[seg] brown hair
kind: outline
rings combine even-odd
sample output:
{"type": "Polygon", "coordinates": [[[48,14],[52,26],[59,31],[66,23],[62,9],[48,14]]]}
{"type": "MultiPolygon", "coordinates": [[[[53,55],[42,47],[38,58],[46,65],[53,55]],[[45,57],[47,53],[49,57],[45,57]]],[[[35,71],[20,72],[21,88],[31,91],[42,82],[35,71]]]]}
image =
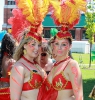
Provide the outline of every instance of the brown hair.
{"type": "Polygon", "coordinates": [[[24,44],[26,44],[31,40],[33,39],[31,37],[25,38],[26,35],[29,31],[29,29],[25,29],[22,33],[23,35],[24,33],[24,35],[19,45],[16,49],[14,53],[13,57],[17,62],[21,57],[22,55],[23,57],[24,51],[23,53],[24,48],[24,44]]]}
{"type": "MultiPolygon", "coordinates": [[[[57,37],[55,36],[51,38],[48,43],[51,48],[50,47],[50,52],[53,58],[54,58],[52,54],[52,43],[54,43],[54,42],[57,37]]],[[[70,38],[64,38],[67,39],[70,45],[72,44],[72,39],[70,38]]],[[[73,59],[72,54],[71,56],[71,51],[69,51],[68,55],[73,59]]]]}

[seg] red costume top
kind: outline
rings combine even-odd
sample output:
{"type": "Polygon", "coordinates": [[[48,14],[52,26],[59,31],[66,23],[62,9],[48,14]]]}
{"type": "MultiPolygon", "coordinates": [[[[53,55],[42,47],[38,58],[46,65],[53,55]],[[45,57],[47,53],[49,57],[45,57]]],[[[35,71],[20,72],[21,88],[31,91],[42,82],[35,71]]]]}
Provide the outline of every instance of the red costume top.
{"type": "MultiPolygon", "coordinates": [[[[62,90],[66,89],[64,90],[68,89],[72,89],[72,85],[70,81],[67,79],[66,78],[64,75],[64,71],[68,64],[70,60],[69,61],[70,57],[69,57],[65,59],[65,61],[68,60],[68,61],[64,68],[60,73],[53,77],[55,78],[52,79],[52,83],[51,84],[47,78],[45,81],[46,88],[45,86],[46,89],[44,90],[46,90],[44,95],[43,93],[43,96],[41,100],[56,100],[58,93],[58,91],[62,90]]],[[[62,62],[63,62],[63,61],[62,60],[62,62]]],[[[54,67],[55,67],[55,66],[54,65],[54,67]]]]}
{"type": "Polygon", "coordinates": [[[64,75],[64,71],[67,66],[69,62],[67,64],[61,72],[53,78],[52,82],[51,84],[48,80],[44,81],[46,82],[47,90],[49,90],[52,86],[55,90],[59,90],[58,91],[60,90],[67,89],[72,89],[72,87],[71,82],[67,79],[66,78],[64,75]]]}
{"type": "MultiPolygon", "coordinates": [[[[22,89],[22,91],[26,91],[34,89],[37,89],[41,87],[41,86],[44,81],[44,80],[41,75],[38,74],[36,70],[32,70],[32,71],[25,65],[22,63],[30,72],[31,73],[30,80],[29,81],[24,83],[22,89]]],[[[0,100],[10,100],[10,88],[8,87],[6,88],[4,88],[0,89],[0,100]]],[[[6,79],[2,78],[0,80],[7,81],[9,82],[9,79],[4,78],[6,79]]],[[[23,59],[27,61],[27,59],[24,57],[22,57],[23,59]]],[[[41,100],[39,98],[36,100],[41,100]]],[[[29,62],[30,61],[28,61],[28,62],[29,62]]]]}
{"type": "Polygon", "coordinates": [[[30,72],[31,73],[30,80],[29,81],[24,83],[22,89],[22,91],[25,91],[35,89],[40,88],[40,87],[42,84],[44,80],[41,75],[38,74],[36,70],[32,70],[32,71],[25,65],[22,63],[30,72]]]}

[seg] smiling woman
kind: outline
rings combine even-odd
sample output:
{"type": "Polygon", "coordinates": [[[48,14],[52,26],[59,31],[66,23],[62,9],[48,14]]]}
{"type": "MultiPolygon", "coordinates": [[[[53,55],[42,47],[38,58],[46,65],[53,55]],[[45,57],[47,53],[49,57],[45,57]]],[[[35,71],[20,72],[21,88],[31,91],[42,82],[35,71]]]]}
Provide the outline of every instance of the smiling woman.
{"type": "Polygon", "coordinates": [[[42,44],[41,53],[39,56],[39,62],[41,67],[45,70],[48,75],[51,70],[53,65],[53,60],[51,58],[51,54],[49,49],[49,45],[46,43],[48,45],[42,44]]]}
{"type": "Polygon", "coordinates": [[[70,29],[76,25],[79,20],[80,14],[81,14],[80,11],[86,11],[86,1],[84,0],[66,0],[63,2],[59,2],[63,0],[55,0],[57,1],[50,0],[51,7],[53,11],[52,12],[51,16],[53,19],[56,25],[60,26],[60,31],[59,31],[52,37],[51,42],[52,54],[54,58],[57,61],[54,64],[52,69],[48,76],[46,82],[45,80],[46,87],[46,91],[44,95],[42,100],[83,100],[83,94],[82,79],[82,75],[77,61],[74,60],[69,57],[68,54],[72,46],[72,36],[68,29],[70,29]]]}
{"type": "Polygon", "coordinates": [[[16,61],[13,68],[12,67],[10,78],[10,99],[13,100],[41,100],[39,94],[40,87],[41,87],[43,83],[46,76],[45,71],[43,70],[35,59],[37,58],[39,53],[40,53],[41,49],[42,37],[42,29],[43,31],[42,22],[43,20],[48,11],[48,0],[43,0],[39,2],[39,0],[16,0],[16,3],[19,9],[14,9],[12,12],[14,16],[15,17],[11,17],[8,21],[12,26],[12,34],[15,38],[15,39],[19,41],[19,45],[16,50],[13,57],[16,61]]]}

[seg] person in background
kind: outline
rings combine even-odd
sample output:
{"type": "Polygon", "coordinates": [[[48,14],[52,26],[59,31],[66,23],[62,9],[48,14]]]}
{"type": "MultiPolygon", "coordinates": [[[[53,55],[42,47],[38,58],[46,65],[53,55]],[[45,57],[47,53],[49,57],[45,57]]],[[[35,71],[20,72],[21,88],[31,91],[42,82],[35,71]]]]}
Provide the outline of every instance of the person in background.
{"type": "Polygon", "coordinates": [[[12,36],[13,35],[11,35],[8,33],[6,33],[3,38],[1,44],[1,52],[0,61],[1,73],[2,77],[0,77],[0,100],[9,100],[9,92],[10,80],[9,82],[10,76],[10,71],[12,67],[12,66],[15,62],[15,60],[13,58],[13,54],[16,47],[16,44],[14,43],[16,43],[12,36]]]}
{"type": "Polygon", "coordinates": [[[34,1],[28,0],[16,0],[16,2],[18,9],[14,9],[13,12],[14,17],[13,17],[9,19],[9,22],[12,26],[12,35],[19,41],[20,41],[19,45],[15,52],[13,57],[16,61],[16,62],[12,68],[10,78],[10,99],[13,100],[41,100],[40,97],[42,95],[39,95],[40,89],[43,84],[44,81],[46,77],[46,73],[45,72],[41,67],[37,61],[38,60],[36,60],[38,56],[41,51],[42,37],[42,22],[44,19],[44,18],[48,12],[48,4],[49,4],[48,0],[47,0],[40,2],[39,1],[39,0],[34,1]],[[16,29],[17,27],[17,31],[16,29]]]}
{"type": "Polygon", "coordinates": [[[53,36],[51,42],[52,49],[52,53],[53,57],[56,61],[53,66],[53,67],[48,76],[45,82],[46,86],[46,90],[44,95],[43,96],[41,100],[83,100],[83,92],[82,79],[82,75],[77,61],[73,60],[70,56],[67,56],[70,54],[68,54],[72,46],[72,36],[68,29],[72,28],[75,24],[76,25],[79,20],[80,12],[81,11],[86,11],[86,1],[82,0],[80,2],[76,0],[70,1],[71,0],[67,0],[60,4],[60,1],[50,1],[51,7],[53,11],[52,11],[53,13],[51,15],[55,23],[55,24],[60,26],[60,31],[57,32],[54,37],[53,36]],[[82,6],[83,5],[85,6],[82,6]]]}
{"type": "MultiPolygon", "coordinates": [[[[7,32],[5,29],[4,31],[0,31],[0,58],[1,56],[1,43],[3,38],[7,32]]],[[[1,66],[0,69],[0,78],[2,76],[1,71],[1,66]]],[[[0,67],[1,65],[1,60],[0,62],[0,67]]]]}
{"type": "Polygon", "coordinates": [[[48,45],[43,45],[42,43],[42,47],[40,56],[39,61],[41,62],[39,62],[41,67],[45,70],[48,75],[49,73],[50,72],[53,65],[53,60],[52,62],[51,55],[49,49],[49,45],[47,44],[48,45]]]}

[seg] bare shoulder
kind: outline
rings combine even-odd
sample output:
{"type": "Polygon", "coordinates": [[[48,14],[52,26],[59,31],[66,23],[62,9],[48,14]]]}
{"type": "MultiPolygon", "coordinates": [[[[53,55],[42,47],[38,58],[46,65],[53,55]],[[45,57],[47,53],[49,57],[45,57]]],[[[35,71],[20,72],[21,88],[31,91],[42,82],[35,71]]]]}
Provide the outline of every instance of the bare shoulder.
{"type": "Polygon", "coordinates": [[[18,62],[15,62],[12,68],[13,69],[18,69],[20,72],[20,70],[24,70],[24,66],[20,61],[16,61],[18,62]]]}
{"type": "Polygon", "coordinates": [[[73,65],[78,65],[78,62],[75,60],[71,59],[70,63],[68,64],[73,65]]]}
{"type": "Polygon", "coordinates": [[[67,69],[67,73],[72,76],[73,75],[76,74],[81,75],[82,74],[78,63],[77,61],[72,59],[69,63],[67,69]],[[72,74],[72,73],[73,73],[74,74],[72,74]]]}
{"type": "Polygon", "coordinates": [[[80,69],[79,66],[78,62],[75,60],[71,59],[71,60],[68,65],[68,68],[71,69],[73,67],[77,68],[75,69],[80,69]]]}

